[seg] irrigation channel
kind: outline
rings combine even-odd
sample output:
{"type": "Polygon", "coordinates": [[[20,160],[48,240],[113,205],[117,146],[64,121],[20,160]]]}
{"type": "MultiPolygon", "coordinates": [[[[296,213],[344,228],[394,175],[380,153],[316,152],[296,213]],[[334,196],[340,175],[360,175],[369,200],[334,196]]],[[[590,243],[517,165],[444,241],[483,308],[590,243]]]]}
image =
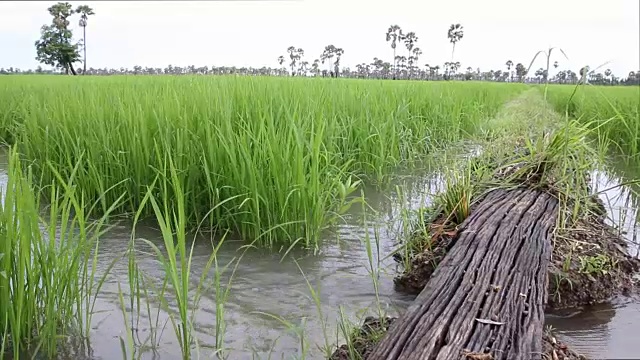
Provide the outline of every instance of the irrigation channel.
{"type": "MultiPolygon", "coordinates": [[[[331,345],[343,339],[336,339],[341,306],[351,321],[364,317],[363,309],[376,309],[375,295],[364,240],[368,235],[373,243],[380,274],[378,293],[384,309],[394,315],[410,304],[414,297],[395,292],[392,281],[397,264],[387,255],[395,248],[402,229],[402,213],[428,204],[433,194],[442,189],[442,180],[438,172],[425,166],[422,170],[394,179],[388,191],[383,192],[370,188],[365,188],[365,197],[372,210],[366,210],[366,225],[361,206],[354,206],[341,225],[326,233],[320,253],[315,255],[294,251],[289,258],[282,260],[280,255],[261,250],[248,250],[241,261],[232,282],[230,294],[225,306],[225,343],[230,359],[282,359],[301,358],[300,335],[309,344],[306,359],[323,359],[323,353],[316,347],[325,344],[325,332],[331,345]],[[321,321],[304,276],[319,294],[325,320],[321,321]],[[283,318],[297,326],[298,334],[278,320],[265,314],[283,318]]],[[[632,358],[640,352],[636,334],[640,331],[640,299],[615,299],[609,304],[546,315],[546,324],[553,326],[555,335],[578,352],[592,358],[632,358]]],[[[127,336],[118,294],[119,285],[126,296],[128,292],[127,259],[122,259],[113,268],[98,298],[92,325],[91,351],[82,355],[73,350],[60,358],[122,359],[120,339],[127,336]]],[[[638,204],[640,199],[634,198],[626,188],[619,187],[602,193],[601,197],[609,208],[609,215],[616,223],[624,223],[628,239],[637,244],[640,237],[638,204]]],[[[205,358],[210,358],[207,347],[215,346],[215,291],[211,290],[203,295],[196,317],[196,330],[205,358]]],[[[113,260],[125,253],[131,234],[131,224],[119,223],[101,238],[101,253],[99,257],[99,271],[105,271],[113,260]]],[[[150,350],[144,352],[142,359],[180,359],[180,349],[168,323],[164,331],[159,330],[159,346],[155,354],[150,350]]],[[[164,274],[151,249],[143,250],[138,257],[139,265],[146,275],[160,283],[164,274]]],[[[212,251],[209,239],[204,237],[195,246],[193,264],[196,273],[204,267],[212,251]]],[[[150,323],[155,323],[156,309],[151,309],[152,317],[134,318],[135,337],[143,341],[149,336],[150,323]]],[[[136,236],[150,240],[162,247],[162,236],[152,223],[137,226],[136,236]]],[[[228,240],[218,255],[218,261],[223,266],[239,255],[237,250],[241,242],[228,240]]],[[[617,182],[602,172],[592,177],[600,190],[612,187],[617,182]]],[[[6,153],[0,152],[0,186],[6,187],[6,153]]],[[[627,169],[618,171],[623,178],[640,172],[627,169]]],[[[166,314],[160,312],[160,326],[167,320],[166,314]]],[[[228,281],[228,274],[224,274],[222,282],[228,281]]]]}

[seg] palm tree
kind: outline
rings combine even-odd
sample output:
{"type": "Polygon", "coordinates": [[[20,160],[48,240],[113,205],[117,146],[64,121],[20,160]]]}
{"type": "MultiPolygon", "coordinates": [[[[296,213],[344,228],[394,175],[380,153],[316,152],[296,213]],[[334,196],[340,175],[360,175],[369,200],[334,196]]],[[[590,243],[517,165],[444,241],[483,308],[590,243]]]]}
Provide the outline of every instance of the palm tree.
{"type": "Polygon", "coordinates": [[[588,76],[587,76],[590,69],[589,66],[584,66],[579,70],[579,74],[581,78],[581,81],[586,83],[587,79],[588,81],[588,76]]]}
{"type": "Polygon", "coordinates": [[[343,54],[344,54],[344,50],[341,48],[334,48],[334,53],[336,57],[336,61],[334,63],[334,77],[338,78],[339,71],[340,59],[343,54]]]}
{"type": "Polygon", "coordinates": [[[406,47],[410,54],[413,49],[415,44],[418,40],[418,38],[415,33],[416,32],[410,32],[405,35],[403,39],[406,47]]]}
{"type": "MultiPolygon", "coordinates": [[[[413,57],[415,61],[415,63],[418,63],[420,55],[422,55],[422,50],[418,47],[414,47],[412,53],[413,51],[413,57]]],[[[411,74],[410,75],[411,77],[411,74]]]]}
{"type": "Polygon", "coordinates": [[[79,20],[79,24],[83,29],[83,60],[84,66],[83,71],[83,75],[85,75],[87,70],[86,51],[86,29],[88,16],[95,14],[92,8],[86,5],[81,5],[76,9],[76,13],[81,14],[81,19],[79,20]]]}
{"type": "Polygon", "coordinates": [[[506,63],[506,65],[509,72],[512,66],[513,66],[513,62],[510,60],[509,59],[506,63]]]}
{"type": "Polygon", "coordinates": [[[508,71],[510,78],[511,76],[511,69],[513,65],[513,62],[510,60],[509,59],[506,63],[506,64],[508,71]]]}
{"type": "Polygon", "coordinates": [[[326,60],[328,63],[328,72],[331,72],[331,62],[330,60],[334,57],[336,49],[337,48],[333,45],[327,45],[324,50],[320,57],[322,64],[324,64],[326,60]]]}
{"type": "Polygon", "coordinates": [[[453,44],[452,55],[452,62],[454,58],[455,47],[456,43],[462,39],[464,34],[463,31],[463,26],[460,24],[452,24],[449,29],[448,31],[448,35],[449,41],[453,44]]]}
{"type": "Polygon", "coordinates": [[[287,51],[291,60],[290,66],[291,68],[291,76],[295,76],[295,72],[294,68],[296,64],[296,60],[298,59],[298,55],[295,47],[293,46],[291,46],[287,48],[287,51]]]}
{"type": "Polygon", "coordinates": [[[527,67],[526,69],[522,63],[518,63],[515,68],[516,76],[518,77],[519,81],[524,81],[525,78],[528,72],[527,67]]]}
{"type": "Polygon", "coordinates": [[[397,42],[403,40],[404,36],[401,29],[398,25],[391,25],[387,31],[386,36],[386,40],[387,42],[391,41],[391,46],[393,50],[393,57],[394,61],[393,64],[394,72],[397,72],[396,67],[396,50],[397,42]]]}
{"type": "MultiPolygon", "coordinates": [[[[612,76],[612,71],[610,69],[606,69],[604,73],[604,74],[608,80],[609,79],[610,79],[611,74],[612,76]]],[[[610,82],[612,82],[611,79],[610,82]]]]}

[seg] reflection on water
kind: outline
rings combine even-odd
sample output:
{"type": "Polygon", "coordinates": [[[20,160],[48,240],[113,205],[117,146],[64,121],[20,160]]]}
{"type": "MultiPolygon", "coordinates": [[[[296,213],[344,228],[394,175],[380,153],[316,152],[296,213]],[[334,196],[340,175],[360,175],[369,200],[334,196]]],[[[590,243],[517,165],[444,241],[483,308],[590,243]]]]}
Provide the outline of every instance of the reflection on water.
{"type": "MultiPolygon", "coordinates": [[[[229,296],[224,306],[224,320],[226,324],[223,343],[230,350],[230,359],[272,358],[287,359],[300,354],[300,339],[280,322],[267,314],[282,318],[303,329],[305,341],[309,342],[307,359],[321,359],[323,354],[316,346],[325,344],[325,330],[330,344],[334,345],[340,306],[352,321],[362,315],[361,310],[376,308],[376,298],[365,247],[367,237],[374,242],[374,262],[381,272],[378,289],[383,308],[392,313],[405,308],[413,298],[394,292],[392,276],[397,264],[387,256],[395,247],[401,208],[424,206],[438,189],[439,177],[428,175],[428,170],[422,170],[423,176],[400,177],[388,187],[392,191],[382,192],[372,188],[364,189],[368,205],[366,227],[363,223],[363,208],[356,204],[344,218],[344,223],[328,230],[316,255],[299,250],[290,251],[287,259],[282,259],[282,255],[259,249],[239,250],[244,243],[235,239],[227,239],[217,255],[220,268],[232,263],[242,255],[232,280],[229,296]],[[323,320],[318,315],[318,310],[308,288],[307,280],[319,295],[323,320]],[[402,196],[395,192],[396,187],[402,190],[402,196]]],[[[142,359],[180,359],[180,350],[166,312],[160,311],[158,320],[156,301],[152,306],[150,319],[145,312],[133,318],[129,302],[128,265],[124,258],[131,236],[131,222],[115,223],[101,239],[97,270],[102,273],[111,268],[96,303],[91,343],[92,351],[89,357],[93,359],[122,359],[120,339],[126,339],[127,335],[120,304],[119,291],[123,292],[127,311],[137,342],[144,343],[149,337],[151,324],[159,323],[161,335],[157,352],[145,351],[142,359]]],[[[211,349],[215,344],[216,291],[213,287],[213,272],[209,272],[206,281],[211,287],[203,293],[195,317],[195,326],[203,357],[211,358],[211,349]]],[[[148,284],[159,288],[162,284],[164,273],[150,246],[142,241],[136,241],[137,262],[148,284]]],[[[212,252],[215,241],[202,235],[197,238],[192,262],[193,288],[200,277],[212,252]]],[[[143,238],[162,248],[162,235],[150,221],[136,226],[135,238],[143,238]]],[[[229,283],[232,268],[222,274],[221,283],[229,283]]],[[[0,173],[0,182],[6,183],[6,173],[3,169],[0,173]]],[[[2,160],[1,168],[6,169],[6,159],[2,160]]]]}
{"type": "Polygon", "coordinates": [[[603,201],[607,209],[610,218],[608,222],[622,230],[624,237],[630,242],[629,253],[635,256],[640,257],[640,188],[638,181],[640,178],[640,165],[636,163],[634,167],[629,165],[623,167],[619,164],[606,173],[602,171],[594,172],[592,179],[592,184],[599,196],[603,201]]]}
{"type": "Polygon", "coordinates": [[[640,325],[640,299],[632,298],[630,299],[616,299],[610,304],[604,304],[591,306],[567,316],[546,315],[546,324],[551,326],[555,329],[555,333],[559,340],[566,343],[574,350],[592,359],[606,358],[613,359],[629,359],[638,358],[639,353],[637,336],[640,325]]]}
{"type": "MultiPolygon", "coordinates": [[[[561,341],[565,342],[572,348],[590,358],[630,359],[637,358],[640,353],[638,341],[638,334],[640,330],[640,298],[627,298],[625,299],[615,299],[612,303],[586,307],[582,309],[574,309],[572,314],[550,315],[546,316],[546,323],[556,329],[555,333],[561,341]]],[[[592,177],[592,184],[607,208],[610,224],[617,226],[622,230],[625,237],[629,242],[629,253],[640,257],[640,213],[639,209],[640,201],[640,185],[634,181],[640,178],[640,167],[623,167],[618,164],[606,172],[595,172],[592,177]],[[629,184],[623,187],[619,184],[629,184]]]]}
{"type": "MultiPolygon", "coordinates": [[[[327,231],[318,254],[313,255],[299,250],[292,251],[287,259],[262,249],[237,250],[244,244],[236,239],[227,239],[218,254],[218,261],[221,268],[242,257],[232,280],[229,297],[224,306],[225,333],[224,342],[232,359],[288,359],[300,354],[300,339],[278,320],[264,314],[281,317],[304,330],[305,341],[310,342],[307,359],[323,359],[322,353],[316,346],[325,344],[325,330],[330,344],[336,344],[337,320],[341,306],[352,321],[364,309],[376,307],[375,296],[364,239],[379,240],[374,246],[374,262],[380,266],[379,293],[382,306],[392,313],[406,308],[413,298],[394,292],[392,278],[397,265],[387,255],[395,248],[401,227],[400,219],[402,209],[423,207],[442,186],[442,179],[436,172],[424,169],[395,179],[387,192],[366,187],[365,196],[371,209],[366,211],[367,225],[363,225],[363,209],[356,204],[346,216],[343,223],[327,231]],[[323,319],[319,317],[317,309],[308,289],[307,280],[319,294],[323,319]]],[[[579,351],[594,357],[623,357],[637,354],[636,336],[640,326],[640,306],[637,301],[624,303],[619,301],[611,305],[594,307],[569,317],[549,315],[546,322],[557,329],[558,337],[579,351]]],[[[121,359],[120,340],[127,336],[118,296],[119,284],[126,298],[129,292],[127,261],[120,258],[125,254],[131,235],[131,223],[116,223],[102,238],[98,264],[98,272],[104,272],[116,261],[98,297],[93,323],[91,359],[121,359]]],[[[131,305],[124,300],[137,342],[143,343],[150,335],[150,324],[159,323],[161,335],[157,352],[144,351],[142,359],[180,359],[180,350],[166,312],[162,311],[156,320],[157,306],[152,306],[150,319],[144,312],[131,320],[131,305]]],[[[600,190],[607,189],[601,195],[607,204],[611,204],[613,222],[626,224],[627,238],[638,240],[639,232],[634,227],[638,218],[638,200],[625,188],[612,188],[612,180],[603,173],[597,173],[594,180],[600,190]]],[[[212,358],[209,348],[215,345],[216,292],[212,287],[204,292],[195,317],[197,334],[205,358],[212,358]]],[[[161,267],[148,243],[137,241],[138,264],[148,283],[159,287],[164,276],[161,267]]],[[[192,266],[194,286],[206,265],[215,241],[201,234],[196,242],[192,266]]],[[[136,237],[146,239],[162,248],[161,233],[148,221],[136,227],[136,237]]],[[[0,184],[6,183],[5,159],[0,159],[0,184]]],[[[230,269],[221,275],[223,285],[230,281],[230,269]]],[[[206,279],[209,286],[213,281],[213,272],[206,279]]]]}

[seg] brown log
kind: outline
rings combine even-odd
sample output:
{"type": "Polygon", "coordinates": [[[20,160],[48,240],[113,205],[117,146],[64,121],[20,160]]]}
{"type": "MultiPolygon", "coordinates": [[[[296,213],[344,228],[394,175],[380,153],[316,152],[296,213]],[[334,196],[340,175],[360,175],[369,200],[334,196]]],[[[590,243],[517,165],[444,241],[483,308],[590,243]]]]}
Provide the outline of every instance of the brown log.
{"type": "Polygon", "coordinates": [[[488,194],[461,226],[459,233],[447,255],[438,266],[424,289],[404,314],[398,318],[370,355],[368,360],[395,359],[540,359],[542,351],[544,309],[547,297],[547,272],[551,251],[551,238],[558,210],[557,200],[548,194],[528,189],[503,190],[497,189],[488,194]]]}

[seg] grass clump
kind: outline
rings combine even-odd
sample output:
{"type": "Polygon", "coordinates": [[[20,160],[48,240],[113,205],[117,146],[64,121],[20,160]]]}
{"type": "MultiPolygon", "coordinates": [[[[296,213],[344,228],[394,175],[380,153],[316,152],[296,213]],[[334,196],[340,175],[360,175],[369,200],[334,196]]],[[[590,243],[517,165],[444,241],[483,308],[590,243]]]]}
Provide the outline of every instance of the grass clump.
{"type": "Polygon", "coordinates": [[[50,197],[56,200],[48,206],[47,219],[42,218],[39,198],[33,189],[33,176],[29,168],[24,172],[15,148],[10,151],[6,188],[0,192],[1,203],[0,209],[0,327],[2,342],[0,358],[9,355],[13,360],[28,356],[32,353],[46,354],[48,358],[54,358],[61,342],[88,339],[92,312],[95,297],[105,279],[95,274],[96,257],[99,245],[97,239],[103,228],[104,218],[97,221],[88,220],[84,211],[91,206],[76,194],[72,183],[73,177],[66,183],[47,187],[50,197]]]}
{"type": "MultiPolygon", "coordinates": [[[[314,246],[323,227],[340,217],[351,205],[347,199],[364,179],[382,181],[394,166],[410,164],[429,151],[475,132],[482,119],[493,116],[504,103],[527,86],[520,84],[390,82],[335,79],[290,79],[247,77],[117,77],[101,78],[27,77],[4,77],[0,83],[0,133],[8,141],[18,141],[20,153],[33,164],[34,175],[46,184],[56,180],[51,168],[57,169],[63,181],[69,178],[72,165],[83,159],[75,180],[78,190],[87,200],[100,200],[100,211],[108,208],[117,194],[126,194],[125,200],[114,209],[117,214],[136,214],[148,187],[157,176],[168,179],[167,188],[156,187],[154,197],[166,191],[170,210],[178,206],[174,199],[183,197],[186,224],[195,225],[207,218],[209,226],[236,231],[247,240],[259,238],[261,243],[273,246],[297,243],[314,246]],[[175,194],[174,177],[164,171],[163,163],[168,155],[176,168],[175,179],[181,183],[181,195],[175,194]]],[[[142,216],[154,214],[152,204],[146,203],[142,210],[142,216]]]]}

